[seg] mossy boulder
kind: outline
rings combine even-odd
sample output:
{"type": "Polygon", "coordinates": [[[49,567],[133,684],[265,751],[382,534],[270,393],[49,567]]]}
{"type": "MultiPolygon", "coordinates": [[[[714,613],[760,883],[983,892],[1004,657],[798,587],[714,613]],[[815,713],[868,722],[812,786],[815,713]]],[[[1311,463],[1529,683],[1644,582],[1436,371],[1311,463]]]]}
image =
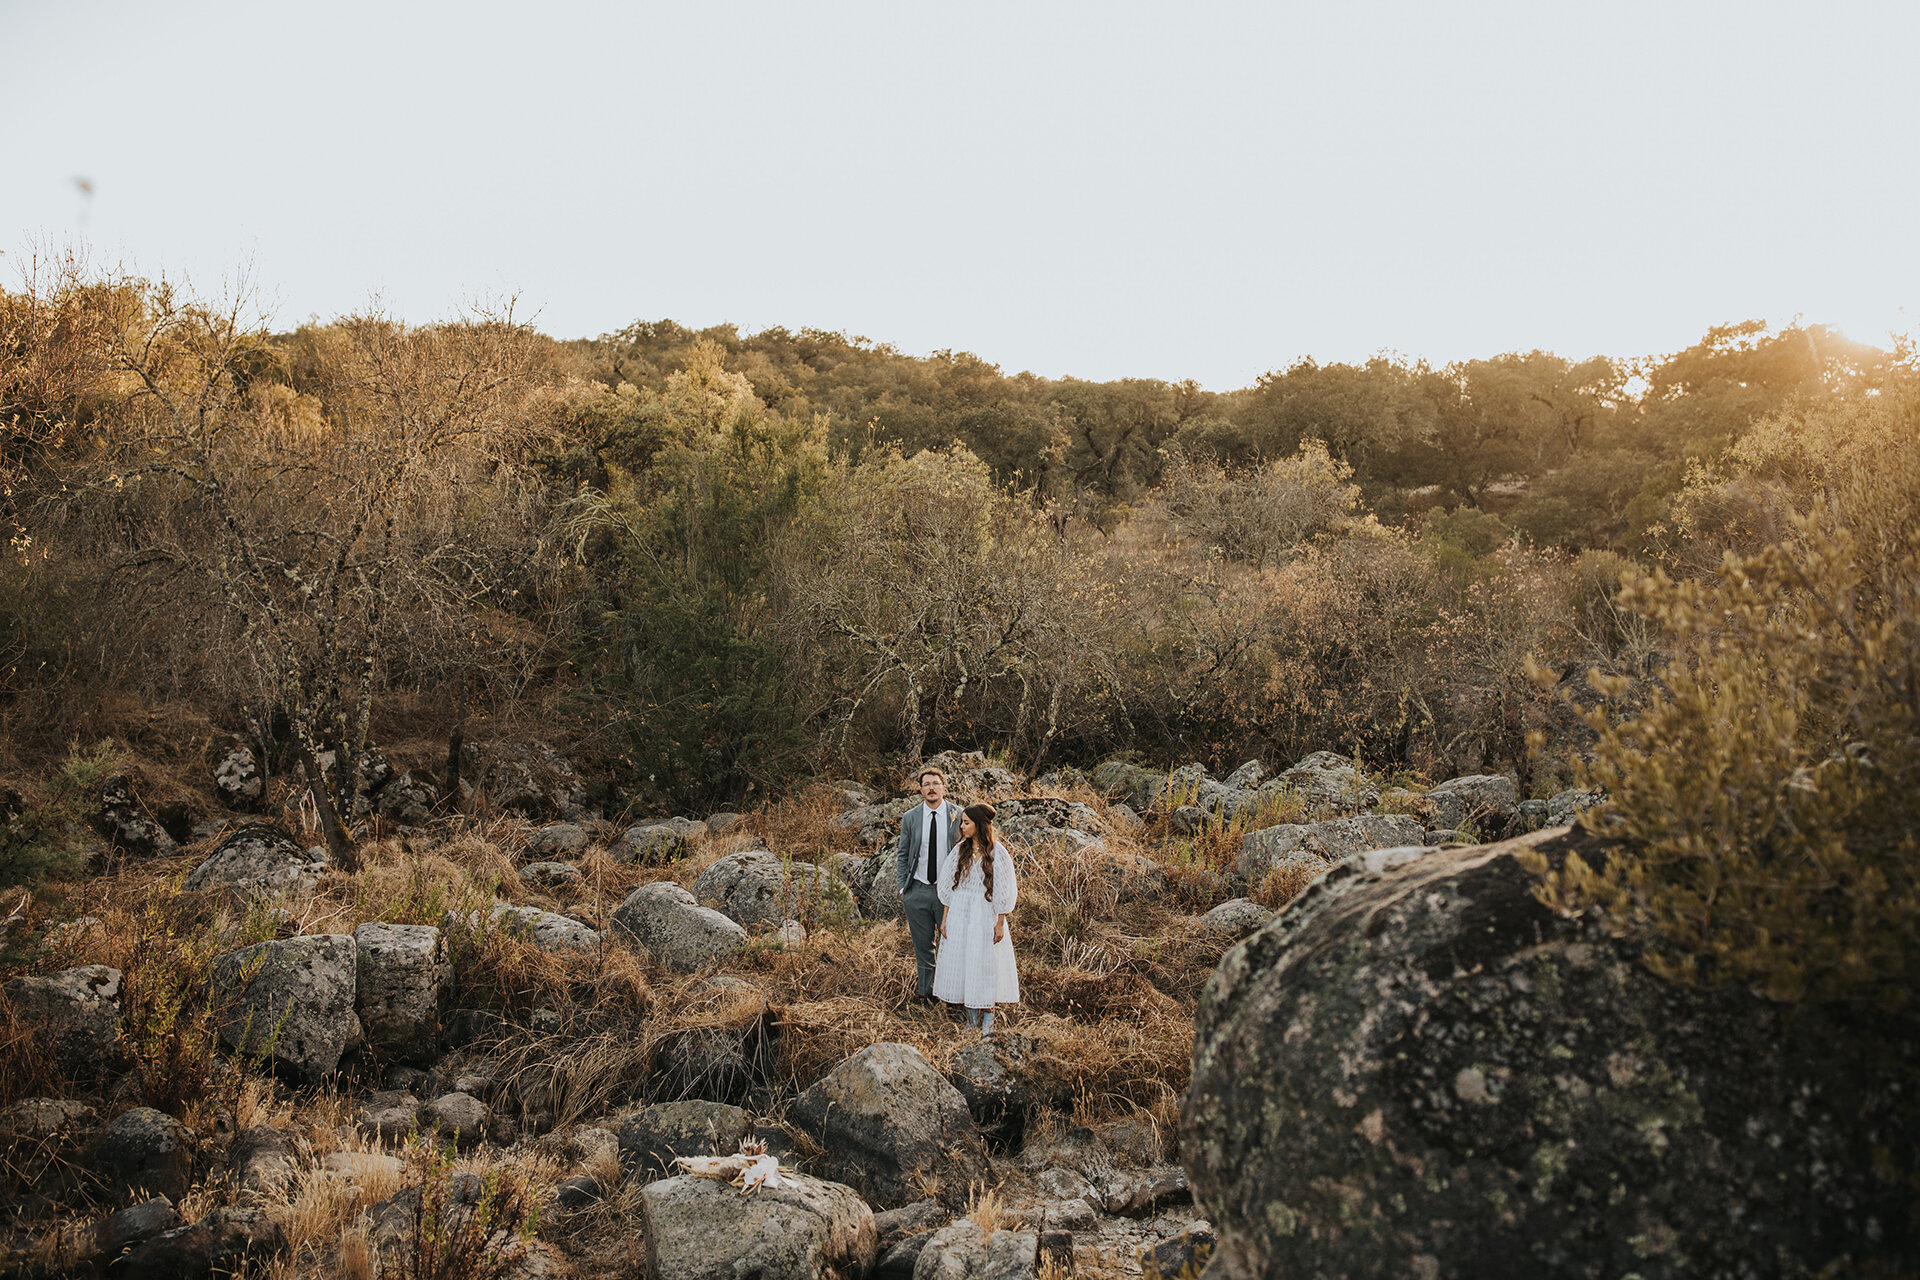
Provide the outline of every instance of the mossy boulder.
{"type": "Polygon", "coordinates": [[[1389,868],[1354,858],[1327,873],[1269,925],[1229,952],[1203,993],[1182,1131],[1183,1160],[1221,1240],[1207,1273],[1216,1280],[1284,1275],[1470,1277],[1670,1277],[1720,1275],[1915,1274],[1920,1256],[1910,1185],[1920,1137],[1904,1046],[1914,1044],[1914,1026],[1774,1004],[1741,989],[1679,987],[1652,976],[1629,941],[1612,939],[1591,916],[1568,920],[1541,907],[1515,854],[1529,845],[1561,863],[1577,837],[1553,828],[1498,845],[1436,852],[1389,868]]]}

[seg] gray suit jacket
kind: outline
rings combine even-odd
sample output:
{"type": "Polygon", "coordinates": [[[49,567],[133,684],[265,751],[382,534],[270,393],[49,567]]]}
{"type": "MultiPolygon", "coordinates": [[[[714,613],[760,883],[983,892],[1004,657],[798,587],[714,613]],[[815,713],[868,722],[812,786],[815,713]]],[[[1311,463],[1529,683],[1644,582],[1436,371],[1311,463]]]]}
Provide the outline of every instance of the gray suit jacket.
{"type": "MultiPolygon", "coordinates": [[[[909,810],[902,820],[902,828],[897,841],[897,868],[899,889],[904,894],[910,885],[916,868],[927,825],[926,806],[922,803],[909,810]]],[[[962,809],[951,801],[944,801],[942,805],[945,815],[947,849],[951,849],[960,839],[959,822],[962,809]]],[[[929,859],[930,880],[937,885],[940,851],[929,859]]]]}

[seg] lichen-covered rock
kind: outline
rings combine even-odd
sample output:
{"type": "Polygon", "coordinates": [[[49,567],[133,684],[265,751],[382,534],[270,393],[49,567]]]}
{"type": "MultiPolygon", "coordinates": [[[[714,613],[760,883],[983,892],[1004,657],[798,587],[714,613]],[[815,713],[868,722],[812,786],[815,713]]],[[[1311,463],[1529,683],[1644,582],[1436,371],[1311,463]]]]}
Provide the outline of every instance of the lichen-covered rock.
{"type": "Polygon", "coordinates": [[[1212,908],[1202,918],[1202,923],[1211,931],[1235,938],[1241,938],[1264,926],[1272,919],[1275,912],[1245,898],[1236,898],[1212,908]]]}
{"type": "Polygon", "coordinates": [[[542,742],[495,744],[481,783],[492,805],[497,811],[516,813],[535,820],[562,819],[570,821],[587,816],[584,809],[585,789],[572,763],[542,742]]]}
{"type": "Polygon", "coordinates": [[[669,1033],[658,1043],[654,1057],[657,1096],[707,1099],[720,1104],[745,1099],[756,1085],[768,1079],[777,1056],[772,1015],[763,1007],[740,1022],[695,1027],[669,1033]]]}
{"type": "Polygon", "coordinates": [[[1105,796],[1123,800],[1138,812],[1147,812],[1154,808],[1167,781],[1167,774],[1122,761],[1106,761],[1095,767],[1090,776],[1092,785],[1105,796]]]}
{"type": "Polygon", "coordinates": [[[835,815],[829,822],[836,830],[857,833],[863,842],[870,845],[879,845],[897,838],[901,820],[910,809],[923,802],[917,794],[885,801],[875,801],[835,815]]]}
{"type": "Polygon", "coordinates": [[[211,771],[216,791],[228,808],[245,810],[257,807],[264,797],[265,791],[264,777],[252,748],[236,738],[227,737],[214,743],[215,760],[211,771]]]}
{"type": "Polygon", "coordinates": [[[913,1046],[881,1042],[858,1051],[801,1094],[792,1105],[789,1118],[824,1148],[812,1165],[817,1173],[852,1185],[873,1205],[892,1209],[932,1193],[949,1205],[964,1204],[970,1186],[993,1184],[986,1146],[962,1096],[913,1046]]]}
{"type": "Polygon", "coordinates": [[[1022,1035],[1004,1033],[970,1040],[952,1055],[947,1076],[963,1097],[976,1125],[996,1151],[1018,1147],[1030,1115],[1042,1102],[1071,1104],[1064,1090],[1041,1078],[1038,1059],[1031,1042],[1022,1035]]]}
{"type": "Polygon", "coordinates": [[[549,824],[536,830],[528,837],[525,847],[525,856],[533,860],[562,860],[579,856],[585,852],[591,841],[591,832],[580,823],[563,822],[549,824]]]}
{"type": "Polygon", "coordinates": [[[1295,793],[1304,798],[1309,810],[1316,812],[1335,811],[1349,813],[1369,808],[1380,801],[1380,792],[1358,772],[1351,759],[1329,751],[1316,751],[1273,778],[1260,785],[1259,792],[1264,795],[1285,792],[1295,793]]]}
{"type": "Polygon", "coordinates": [[[740,1107],[698,1100],[654,1104],[625,1118],[618,1127],[619,1151],[624,1164],[656,1174],[674,1173],[672,1161],[677,1157],[731,1154],[739,1149],[740,1142],[753,1134],[753,1118],[740,1107]]]}
{"type": "Polygon", "coordinates": [[[848,1186],[796,1173],[786,1173],[784,1186],[743,1190],[717,1179],[682,1175],[652,1183],[641,1190],[641,1225],[647,1251],[647,1274],[654,1280],[820,1280],[824,1277],[864,1275],[875,1259],[876,1239],[872,1209],[848,1186]]]}
{"type": "Polygon", "coordinates": [[[385,1090],[371,1095],[358,1113],[357,1124],[361,1131],[370,1137],[389,1142],[403,1140],[421,1127],[421,1103],[415,1095],[404,1090],[385,1090]]]}
{"type": "Polygon", "coordinates": [[[272,1061],[305,1082],[313,1083],[333,1073],[346,1050],[361,1041],[362,1030],[355,1012],[357,948],[351,935],[308,935],[262,943],[217,957],[213,964],[213,996],[222,1013],[220,1036],[228,1046],[249,1055],[269,1051],[272,1061]]]}
{"type": "Polygon", "coordinates": [[[701,874],[693,886],[693,895],[742,926],[777,925],[803,914],[815,915],[838,904],[843,909],[852,904],[849,891],[830,870],[806,861],[785,862],[769,850],[744,850],[721,858],[701,874]]]}
{"type": "Polygon", "coordinates": [[[1519,800],[1514,780],[1501,775],[1482,774],[1456,777],[1433,787],[1426,797],[1429,815],[1435,827],[1457,829],[1469,823],[1483,836],[1501,837],[1516,816],[1519,800]]]}
{"type": "Polygon", "coordinates": [[[526,940],[543,951],[588,954],[598,950],[602,943],[602,933],[572,917],[531,906],[496,904],[489,912],[489,922],[502,932],[526,940]]]}
{"type": "Polygon", "coordinates": [[[369,1045],[400,1061],[424,1064],[435,1056],[452,971],[440,930],[432,926],[369,923],[358,926],[353,934],[356,947],[356,1010],[369,1045]]]}
{"type": "Polygon", "coordinates": [[[312,893],[329,868],[330,859],[322,846],[305,849],[278,828],[258,824],[240,827],[187,877],[183,886],[190,890],[218,890],[237,903],[256,895],[269,896],[282,893],[312,893]]]}
{"type": "Polygon", "coordinates": [[[419,1114],[421,1129],[437,1132],[464,1150],[485,1140],[493,1120],[492,1111],[486,1104],[468,1092],[458,1091],[444,1094],[422,1105],[419,1114]]]}
{"type": "Polygon", "coordinates": [[[1237,870],[1249,883],[1258,884],[1268,873],[1300,866],[1313,875],[1350,854],[1370,849],[1419,844],[1423,839],[1423,829],[1416,819],[1403,815],[1368,815],[1304,824],[1286,824],[1248,832],[1242,837],[1237,870]]]}
{"type": "Polygon", "coordinates": [[[190,1187],[193,1168],[192,1134],[178,1121],[155,1108],[139,1107],[120,1114],[105,1127],[94,1142],[89,1164],[118,1195],[141,1193],[165,1196],[177,1203],[190,1187]]]}
{"type": "Polygon", "coordinates": [[[1569,826],[1586,810],[1604,803],[1606,797],[1602,792],[1577,789],[1567,789],[1554,794],[1547,802],[1546,825],[1551,826],[1569,826]]]}
{"type": "Polygon", "coordinates": [[[132,775],[122,774],[109,779],[103,787],[99,809],[90,823],[116,853],[134,856],[145,856],[173,852],[177,841],[136,793],[136,780],[132,775]]]}
{"type": "Polygon", "coordinates": [[[643,822],[627,827],[611,851],[616,860],[629,863],[658,864],[673,861],[684,855],[692,842],[708,835],[704,822],[683,817],[643,822]]]}
{"type": "Polygon", "coordinates": [[[699,905],[690,892],[675,883],[663,881],[635,888],[613,913],[612,930],[619,939],[644,951],[658,962],[679,972],[694,972],[745,946],[749,938],[744,928],[716,910],[699,905]]]}
{"type": "Polygon", "coordinates": [[[377,808],[382,815],[403,826],[419,826],[429,821],[438,798],[438,791],[432,780],[409,771],[380,790],[378,796],[377,808]]]}
{"type": "Polygon", "coordinates": [[[75,1100],[48,1098],[28,1098],[0,1110],[0,1145],[15,1142],[45,1143],[49,1140],[87,1127],[95,1121],[97,1113],[93,1107],[75,1100]]]}
{"type": "Polygon", "coordinates": [[[122,973],[105,965],[88,965],[39,976],[20,976],[8,981],[4,990],[16,1016],[33,1029],[35,1041],[57,1062],[65,1075],[97,1076],[117,1060],[122,973]]]}
{"type": "Polygon", "coordinates": [[[1920,1246],[1907,1185],[1920,1126],[1899,1064],[1918,1037],[1912,1023],[1782,1008],[1743,990],[1699,990],[1661,982],[1592,919],[1565,920],[1540,905],[1514,853],[1532,845],[1558,864],[1575,842],[1557,829],[1494,846],[1432,851],[1376,873],[1355,858],[1325,875],[1272,923],[1227,954],[1201,997],[1181,1155],[1221,1241],[1207,1272],[1216,1280],[1292,1275],[1646,1277],[1915,1273],[1920,1246]]]}
{"type": "Polygon", "coordinates": [[[267,1261],[287,1252],[290,1245],[282,1227],[262,1210],[249,1208],[216,1209],[191,1226],[176,1227],[142,1242],[123,1255],[108,1273],[120,1280],[200,1280],[217,1276],[260,1273],[267,1261]]]}
{"type": "Polygon", "coordinates": [[[180,1224],[179,1216],[171,1200],[162,1194],[113,1213],[96,1228],[94,1236],[94,1252],[97,1260],[112,1270],[114,1261],[128,1248],[180,1224]]]}
{"type": "Polygon", "coordinates": [[[267,1196],[284,1195],[296,1172],[295,1148],[284,1131],[265,1125],[256,1125],[243,1130],[235,1136],[227,1151],[229,1181],[239,1190],[267,1196]]]}
{"type": "Polygon", "coordinates": [[[1039,1234],[1031,1230],[999,1229],[988,1239],[974,1220],[967,1217],[934,1232],[917,1254],[912,1280],[1026,1280],[1037,1275],[1039,1234]]]}

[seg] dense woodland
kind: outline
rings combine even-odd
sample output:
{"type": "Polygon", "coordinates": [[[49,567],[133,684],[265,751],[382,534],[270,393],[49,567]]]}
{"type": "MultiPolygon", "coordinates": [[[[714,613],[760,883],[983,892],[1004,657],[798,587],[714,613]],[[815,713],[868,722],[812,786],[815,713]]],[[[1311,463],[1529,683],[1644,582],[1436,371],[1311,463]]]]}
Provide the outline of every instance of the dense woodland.
{"type": "MultiPolygon", "coordinates": [[[[1536,794],[1568,782],[1567,746],[1594,740],[1562,693],[1592,703],[1611,673],[1644,683],[1679,644],[1653,598],[1620,597],[1623,581],[1707,582],[1723,559],[1799,542],[1802,517],[1847,537],[1861,608],[1894,618],[1910,605],[1917,357],[1855,344],[1823,326],[1726,325],[1681,352],[1641,359],[1509,353],[1442,367],[1382,355],[1361,366],[1300,361],[1231,393],[1141,379],[1102,383],[1009,374],[966,352],[915,356],[847,334],[643,323],[591,340],[556,342],[501,311],[416,327],[373,312],[271,333],[246,303],[53,261],[0,297],[0,420],[6,423],[0,576],[0,714],[11,770],[24,776],[142,715],[191,713],[254,738],[292,774],[393,739],[534,730],[574,753],[610,810],[741,803],[798,777],[982,745],[1030,772],[1130,751],[1149,761],[1288,759],[1325,747],[1415,775],[1509,768],[1536,794]]],[[[354,779],[335,774],[342,811],[354,779]]]]}

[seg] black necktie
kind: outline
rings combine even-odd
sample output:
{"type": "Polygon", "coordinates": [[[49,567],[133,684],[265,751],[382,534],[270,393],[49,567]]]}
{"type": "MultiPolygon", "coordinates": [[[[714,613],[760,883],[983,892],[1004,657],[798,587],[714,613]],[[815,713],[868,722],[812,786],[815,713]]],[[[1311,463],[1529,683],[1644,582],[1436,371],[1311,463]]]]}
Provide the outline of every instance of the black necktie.
{"type": "Polygon", "coordinates": [[[925,847],[928,855],[928,879],[931,880],[932,875],[937,874],[937,862],[940,851],[935,848],[938,837],[938,808],[930,811],[925,847]]]}

